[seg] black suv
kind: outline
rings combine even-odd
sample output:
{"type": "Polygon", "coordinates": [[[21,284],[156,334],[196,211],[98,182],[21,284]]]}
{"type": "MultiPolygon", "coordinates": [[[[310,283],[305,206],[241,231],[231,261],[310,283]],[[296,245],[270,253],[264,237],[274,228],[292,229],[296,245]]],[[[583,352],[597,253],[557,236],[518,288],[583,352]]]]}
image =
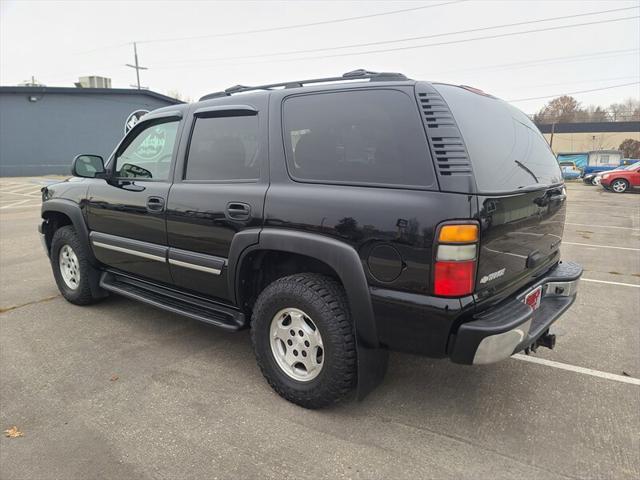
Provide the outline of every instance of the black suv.
{"type": "Polygon", "coordinates": [[[559,251],[565,218],[566,194],[559,166],[542,135],[526,115],[502,101],[474,88],[411,80],[400,74],[358,70],[342,76],[253,87],[236,86],[192,104],[166,107],[147,114],[122,140],[106,164],[96,155],[79,155],[74,161],[72,179],[43,188],[41,233],[60,292],[71,303],[87,305],[113,292],[232,331],[249,328],[257,361],[268,382],[282,397],[310,409],[325,406],[356,390],[361,399],[384,377],[388,350],[399,350],[466,364],[483,364],[505,359],[517,352],[555,346],[548,327],[575,301],[581,266],[561,261],[559,251]]]}

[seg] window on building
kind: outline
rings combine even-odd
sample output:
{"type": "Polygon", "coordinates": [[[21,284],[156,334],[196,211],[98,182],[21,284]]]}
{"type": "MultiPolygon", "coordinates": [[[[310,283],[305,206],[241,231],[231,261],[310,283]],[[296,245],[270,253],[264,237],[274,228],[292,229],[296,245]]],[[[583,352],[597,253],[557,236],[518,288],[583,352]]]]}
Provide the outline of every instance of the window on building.
{"type": "Polygon", "coordinates": [[[192,133],[186,166],[185,179],[192,180],[225,181],[234,180],[254,181],[259,178],[260,170],[256,155],[258,144],[259,127],[257,114],[248,116],[212,117],[197,118],[192,133]]]}
{"type": "Polygon", "coordinates": [[[609,164],[610,159],[610,155],[600,155],[600,164],[607,165],[609,164]]]}
{"type": "Polygon", "coordinates": [[[168,180],[174,147],[177,134],[178,120],[152,125],[141,131],[118,156],[116,160],[116,176],[123,178],[128,178],[162,180],[168,180]]]}
{"type": "Polygon", "coordinates": [[[284,101],[284,136],[288,170],[292,177],[299,180],[333,183],[398,185],[430,187],[435,181],[425,133],[413,98],[398,90],[364,90],[362,91],[336,92],[291,97],[284,101]]]}

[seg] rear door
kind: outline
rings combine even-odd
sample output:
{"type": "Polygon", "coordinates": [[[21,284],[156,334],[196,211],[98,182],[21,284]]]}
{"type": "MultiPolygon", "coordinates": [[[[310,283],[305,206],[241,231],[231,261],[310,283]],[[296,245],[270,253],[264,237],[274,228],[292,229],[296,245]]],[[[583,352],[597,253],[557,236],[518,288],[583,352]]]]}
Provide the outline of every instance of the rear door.
{"type": "Polygon", "coordinates": [[[496,300],[530,282],[533,277],[545,270],[559,260],[559,250],[563,232],[566,208],[566,194],[559,166],[544,137],[525,114],[501,100],[459,87],[447,85],[434,85],[447,103],[462,134],[475,179],[481,229],[481,243],[476,284],[476,292],[479,299],[489,297],[496,300]]]}
{"type": "Polygon", "coordinates": [[[87,221],[91,234],[91,243],[97,259],[108,266],[154,280],[170,283],[171,279],[166,259],[167,243],[165,217],[165,206],[171,182],[173,164],[181,123],[179,112],[168,112],[139,123],[125,138],[117,150],[109,166],[112,173],[110,181],[97,179],[92,181],[88,191],[87,221]]]}
{"type": "Polygon", "coordinates": [[[176,285],[223,302],[231,302],[231,293],[227,286],[227,262],[232,241],[237,233],[251,229],[256,237],[262,224],[264,199],[268,184],[266,95],[262,94],[249,103],[241,105],[215,105],[207,107],[194,107],[184,131],[187,141],[181,147],[173,185],[169,195],[167,210],[168,257],[171,274],[176,285]]]}

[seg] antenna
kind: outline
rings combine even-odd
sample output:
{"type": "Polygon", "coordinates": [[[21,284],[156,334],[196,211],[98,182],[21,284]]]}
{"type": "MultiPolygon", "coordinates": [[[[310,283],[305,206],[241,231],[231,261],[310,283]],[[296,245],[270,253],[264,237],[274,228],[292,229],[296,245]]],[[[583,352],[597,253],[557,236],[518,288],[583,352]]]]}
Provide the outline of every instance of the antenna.
{"type": "MultiPolygon", "coordinates": [[[[142,70],[148,70],[148,68],[147,67],[143,67],[139,65],[138,60],[137,47],[136,42],[133,42],[134,52],[135,65],[127,64],[125,66],[132,68],[136,70],[137,84],[137,89],[139,90],[143,88],[148,90],[148,87],[141,87],[140,82],[140,75],[139,71],[142,70]]],[[[136,87],[136,85],[131,85],[132,87],[136,87]]]]}

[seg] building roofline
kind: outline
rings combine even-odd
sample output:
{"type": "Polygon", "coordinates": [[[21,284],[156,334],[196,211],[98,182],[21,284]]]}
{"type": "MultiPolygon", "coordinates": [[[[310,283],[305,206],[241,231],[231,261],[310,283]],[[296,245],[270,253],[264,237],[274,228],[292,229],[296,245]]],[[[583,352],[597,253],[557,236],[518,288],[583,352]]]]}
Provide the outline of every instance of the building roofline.
{"type": "Polygon", "coordinates": [[[596,150],[580,152],[558,152],[557,155],[588,155],[594,153],[617,153],[621,154],[624,153],[620,150],[612,149],[605,149],[601,150],[596,150]]]}
{"type": "MultiPolygon", "coordinates": [[[[627,132],[631,133],[640,131],[640,121],[623,121],[619,122],[595,122],[573,123],[557,123],[553,129],[555,133],[589,133],[612,132],[627,132]]],[[[542,133],[546,134],[550,134],[552,130],[552,124],[537,124],[537,126],[542,133]]]]}
{"type": "Polygon", "coordinates": [[[181,104],[185,102],[173,98],[150,90],[142,89],[103,88],[88,88],[66,87],[30,86],[0,86],[0,93],[35,94],[121,94],[130,95],[141,94],[174,104],[181,104]]]}

